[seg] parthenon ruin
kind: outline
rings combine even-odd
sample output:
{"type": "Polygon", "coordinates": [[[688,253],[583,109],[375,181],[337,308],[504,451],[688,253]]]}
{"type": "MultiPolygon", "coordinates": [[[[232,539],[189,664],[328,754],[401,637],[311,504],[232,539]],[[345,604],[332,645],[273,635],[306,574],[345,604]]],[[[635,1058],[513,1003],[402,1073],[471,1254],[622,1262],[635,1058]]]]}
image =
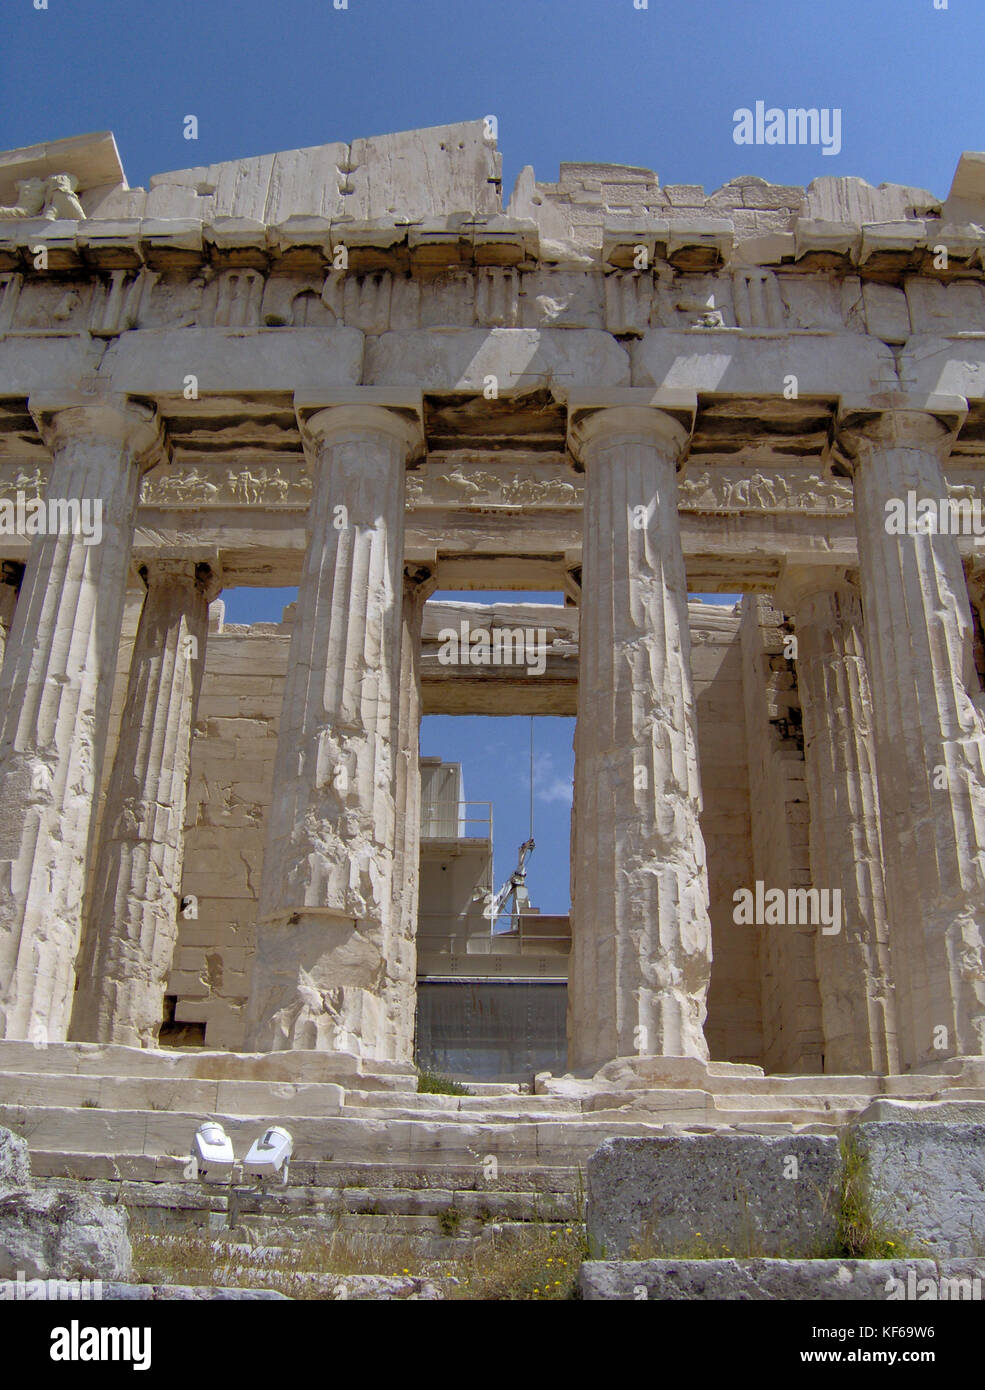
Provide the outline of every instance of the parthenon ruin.
{"type": "MultiPolygon", "coordinates": [[[[892,1076],[985,1056],[985,552],[977,525],[985,492],[985,154],[962,154],[949,196],[832,175],[801,189],[741,176],[712,194],[625,165],[565,164],[553,184],[524,169],[504,210],[496,142],[479,121],[180,170],[130,190],[111,134],[85,136],[0,154],[0,629],[0,1039],[157,1048],[166,1005],[214,1051],[352,1054],[370,1064],[414,1061],[421,812],[418,727],[424,713],[576,714],[567,1068],[585,1078],[617,1059],[686,1059],[787,1073],[892,1076]],[[437,667],[428,596],[460,589],[561,592],[542,672],[437,667]],[[283,623],[225,627],[213,602],[224,588],[299,587],[283,623]],[[837,891],[839,921],[739,920],[736,895],[757,887],[810,905],[837,891]],[[45,522],[99,504],[99,535],[45,522]],[[938,523],[891,525],[933,504],[938,523]],[[688,598],[743,594],[741,608],[688,598]]],[[[517,626],[545,627],[544,609],[516,605],[517,626]]]]}

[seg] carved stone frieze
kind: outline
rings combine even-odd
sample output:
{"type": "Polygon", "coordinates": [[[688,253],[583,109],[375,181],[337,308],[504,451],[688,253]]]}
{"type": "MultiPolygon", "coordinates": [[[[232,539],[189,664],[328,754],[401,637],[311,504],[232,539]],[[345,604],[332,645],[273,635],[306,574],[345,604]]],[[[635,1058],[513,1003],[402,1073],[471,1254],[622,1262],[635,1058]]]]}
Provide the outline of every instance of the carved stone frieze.
{"type": "MultiPolygon", "coordinates": [[[[406,477],[406,507],[410,511],[456,507],[501,508],[581,509],[584,486],[577,475],[563,476],[564,464],[551,465],[483,460],[475,465],[445,457],[425,463],[406,477]]],[[[680,510],[705,513],[740,512],[843,514],[853,511],[852,483],[815,465],[783,467],[696,466],[692,464],[678,483],[680,510]]],[[[141,505],[158,508],[219,507],[307,508],[313,487],[304,462],[294,463],[159,467],[148,473],[142,481],[141,505]]],[[[0,498],[42,495],[48,483],[48,470],[27,462],[0,465],[0,498]]],[[[985,470],[966,467],[949,471],[947,488],[952,498],[985,500],[985,470]]]]}
{"type": "Polygon", "coordinates": [[[582,505],[583,485],[558,475],[564,464],[550,470],[543,466],[511,462],[507,464],[487,463],[484,459],[480,467],[446,459],[441,462],[431,462],[408,476],[406,494],[408,510],[450,506],[576,508],[582,505]]]}
{"type": "Polygon", "coordinates": [[[782,469],[756,466],[752,468],[691,467],[679,484],[680,505],[684,510],[709,512],[730,511],[764,511],[768,512],[813,511],[824,513],[851,511],[853,503],[851,484],[824,471],[820,466],[782,469]]]}
{"type": "Polygon", "coordinates": [[[42,496],[48,481],[48,471],[28,464],[19,464],[13,463],[0,468],[0,498],[15,498],[20,491],[28,498],[42,496]]]}
{"type": "Polygon", "coordinates": [[[79,182],[73,175],[66,173],[56,173],[45,178],[33,177],[17,181],[18,198],[14,205],[0,207],[0,221],[6,221],[40,217],[50,220],[85,220],[86,214],[76,194],[79,182]]]}
{"type": "Polygon", "coordinates": [[[227,507],[307,507],[311,494],[311,480],[303,464],[253,464],[237,467],[157,469],[143,480],[141,503],[146,506],[183,508],[190,506],[211,505],[227,507]]]}

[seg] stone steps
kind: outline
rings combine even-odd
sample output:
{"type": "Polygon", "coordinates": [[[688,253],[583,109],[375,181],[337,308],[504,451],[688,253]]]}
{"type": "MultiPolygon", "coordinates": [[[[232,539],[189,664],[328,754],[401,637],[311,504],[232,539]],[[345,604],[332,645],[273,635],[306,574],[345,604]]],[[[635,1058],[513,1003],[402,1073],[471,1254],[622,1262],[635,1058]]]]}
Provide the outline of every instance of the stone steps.
{"type": "MultiPolygon", "coordinates": [[[[389,1228],[365,1216],[347,1229],[331,1230],[299,1219],[289,1226],[267,1217],[251,1217],[224,1236],[214,1236],[214,1247],[221,1258],[225,1248],[255,1280],[279,1255],[290,1269],[292,1255],[301,1248],[310,1259],[313,1246],[324,1272],[301,1277],[313,1281],[331,1281],[334,1267],[350,1268],[355,1260],[371,1261],[398,1276],[405,1267],[447,1265],[468,1261],[486,1244],[500,1250],[505,1243],[523,1243],[534,1229],[537,1233],[564,1232],[564,1223],[489,1223],[475,1233],[448,1235],[421,1227],[400,1229],[391,1222],[389,1228]],[[272,1259],[259,1262],[254,1258],[257,1249],[272,1259]]],[[[170,1271],[147,1262],[140,1271],[143,1279],[166,1282],[170,1271]]]]}
{"type": "MultiPolygon", "coordinates": [[[[339,1161],[478,1162],[487,1154],[514,1162],[578,1163],[587,1157],[602,1140],[614,1134],[643,1135],[653,1130],[653,1121],[575,1117],[490,1124],[461,1120],[454,1123],[401,1119],[290,1117],[295,1155],[307,1159],[328,1158],[339,1161]]],[[[39,1106],[27,1107],[0,1104],[0,1124],[24,1136],[30,1147],[64,1152],[182,1156],[189,1153],[193,1135],[203,1117],[201,1112],[152,1112],[39,1106]]],[[[263,1128],[257,1119],[219,1113],[217,1117],[232,1140],[237,1157],[241,1156],[263,1128]]]]}
{"type": "Polygon", "coordinates": [[[783,1112],[807,1111],[823,1114],[834,1112],[854,1113],[863,1109],[870,1103],[870,1096],[856,1093],[842,1094],[832,1093],[816,1097],[808,1093],[791,1092],[786,1094],[768,1094],[764,1095],[732,1094],[713,1097],[713,1104],[716,1111],[722,1114],[752,1110],[765,1116],[783,1112]]]}
{"type": "Polygon", "coordinates": [[[268,1119],[284,1119],[294,1138],[295,1161],[392,1162],[422,1165],[479,1162],[488,1154],[511,1163],[566,1165],[583,1162],[601,1141],[617,1135],[638,1136],[660,1132],[663,1127],[706,1129],[729,1125],[757,1128],[830,1127],[846,1123],[861,1111],[861,1104],[831,1108],[808,1097],[789,1097],[784,1105],[736,1096],[718,1100],[692,1092],[696,1105],[667,1107],[660,1095],[633,1095],[633,1107],[582,1113],[577,1107],[558,1112],[549,1100],[540,1111],[508,1112],[404,1109],[399,1102],[391,1108],[368,1111],[360,1107],[330,1116],[196,1109],[167,1110],[89,1107],[78,1105],[0,1103],[0,1123],[25,1136],[32,1150],[119,1157],[183,1158],[189,1154],[195,1130],[207,1114],[220,1120],[232,1140],[237,1158],[242,1157],[268,1119]]]}
{"type": "MultiPolygon", "coordinates": [[[[962,1067],[884,1080],[867,1077],[766,1077],[754,1067],[701,1066],[675,1059],[654,1063],[659,1075],[584,1081],[539,1078],[536,1095],[514,1084],[479,1084],[466,1097],[417,1092],[417,1074],[406,1068],[364,1070],[360,1059],[311,1053],[247,1056],[193,1051],[169,1053],[62,1043],[43,1049],[0,1042],[0,1123],[26,1137],[38,1181],[88,1190],[129,1210],[135,1230],[151,1233],[144,1246],[153,1265],[162,1236],[304,1251],[332,1271],[359,1268],[395,1274],[406,1268],[446,1271],[442,1262],[466,1261],[505,1231],[534,1244],[559,1223],[577,1226],[583,1211],[583,1175],[590,1156],[609,1138],[720,1132],[767,1134],[833,1133],[877,1104],[919,1118],[928,1107],[979,1119],[985,1109],[985,1068],[962,1067]],[[206,1117],[216,1117],[230,1135],[238,1161],[268,1122],[283,1122],[294,1136],[288,1186],[244,1184],[239,1165],[232,1188],[200,1183],[188,1168],[193,1133],[206,1117]]],[[[159,1249],[175,1259],[175,1241],[161,1240],[159,1249]]]]}
{"type": "MultiPolygon", "coordinates": [[[[417,1074],[409,1065],[380,1061],[367,1062],[351,1054],[300,1050],[258,1054],[212,1052],[196,1049],[138,1049],[119,1045],[68,1042],[40,1045],[14,1040],[0,1040],[0,1072],[75,1074],[120,1078],[129,1077],[300,1084],[305,1083],[330,1083],[367,1090],[401,1090],[417,1092],[417,1074]]],[[[486,1083],[496,1086],[494,1094],[509,1094],[510,1084],[486,1083]]]]}
{"type": "MultiPolygon", "coordinates": [[[[432,1234],[340,1233],[333,1238],[339,1253],[332,1252],[333,1237],[322,1231],[313,1232],[303,1228],[287,1228],[259,1218],[236,1231],[237,1243],[291,1246],[313,1234],[326,1246],[324,1253],[325,1274],[333,1273],[333,1262],[349,1268],[355,1259],[385,1267],[395,1274],[405,1267],[415,1268],[436,1262],[454,1262],[467,1260],[474,1251],[475,1238],[468,1236],[445,1237],[432,1234]]],[[[166,1282],[169,1270],[151,1265],[142,1270],[142,1277],[151,1282],[166,1282]]]]}
{"type": "Polygon", "coordinates": [[[346,1088],[344,1105],[346,1112],[356,1111],[393,1113],[397,1107],[406,1112],[431,1112],[443,1114],[481,1115],[510,1114],[581,1113],[582,1105],[581,1099],[515,1093],[456,1096],[394,1092],[385,1094],[346,1088]]]}
{"type": "Polygon", "coordinates": [[[46,1072],[36,1076],[23,1071],[0,1071],[0,1103],[8,1105],[159,1112],[232,1113],[264,1119],[286,1118],[299,1113],[314,1117],[340,1114],[346,1094],[342,1086],[333,1082],[302,1083],[128,1076],[46,1072]]]}
{"type": "MultiPolygon", "coordinates": [[[[295,1121],[339,1116],[367,1121],[496,1124],[563,1119],[567,1117],[616,1115],[630,1107],[666,1122],[730,1122],[736,1117],[783,1118],[792,1123],[808,1123],[831,1113],[860,1111],[871,1099],[867,1093],[813,1095],[809,1093],[756,1094],[733,1092],[717,1096],[698,1089],[622,1091],[583,1097],[534,1096],[509,1093],[466,1097],[343,1089],[337,1082],[305,1083],[142,1077],[47,1072],[39,1076],[20,1071],[0,1071],[0,1104],[44,1109],[58,1108],[116,1112],[138,1112],[253,1117],[257,1119],[295,1121]]],[[[943,1093],[949,1098],[979,1099],[985,1092],[952,1088],[943,1093]]],[[[925,1098],[937,1100],[943,1094],[939,1089],[925,1098]]]]}
{"type": "Polygon", "coordinates": [[[406,1218],[435,1221],[452,1209],[478,1229],[488,1221],[571,1221],[579,1218],[576,1192],[498,1191],[457,1190],[452,1188],[303,1187],[291,1184],[282,1189],[260,1189],[238,1186],[230,1190],[195,1182],[121,1182],[57,1178],[42,1180],[61,1189],[83,1190],[114,1204],[120,1202],[132,1211],[198,1214],[206,1227],[214,1215],[231,1218],[221,1224],[236,1224],[235,1218],[257,1215],[285,1218],[310,1215],[343,1218],[363,1216],[406,1218]]]}
{"type": "Polygon", "coordinates": [[[954,1084],[985,1085],[985,1061],[980,1058],[953,1058],[928,1071],[890,1076],[820,1074],[766,1074],[760,1067],[727,1063],[701,1063],[693,1059],[644,1057],[622,1059],[607,1066],[591,1081],[570,1077],[537,1076],[535,1084],[536,1093],[571,1096],[603,1091],[611,1084],[611,1090],[671,1091],[700,1090],[720,1096],[736,1093],[754,1096],[804,1094],[815,1096],[838,1095],[919,1097],[943,1090],[954,1084]]]}
{"type": "MultiPolygon", "coordinates": [[[[498,1127],[576,1121],[693,1125],[780,1123],[796,1125],[841,1124],[864,1110],[872,1101],[870,1094],[853,1092],[816,1095],[791,1090],[778,1094],[728,1093],[716,1096],[700,1090],[619,1092],[583,1098],[508,1094],[464,1097],[395,1092],[347,1091],[337,1084],[154,1078],[47,1073],[40,1076],[0,1070],[0,1107],[37,1111],[60,1110],[88,1112],[105,1117],[109,1143],[109,1115],[129,1116],[113,1129],[115,1146],[140,1123],[132,1117],[144,1114],[149,1135],[162,1130],[153,1120],[157,1115],[178,1115],[202,1119],[207,1116],[261,1122],[278,1121],[307,1130],[311,1121],[332,1118],[385,1125],[400,1123],[431,1125],[449,1130],[462,1125],[498,1127]]],[[[985,1101],[985,1088],[945,1087],[938,1089],[918,1096],[876,1097],[902,1104],[985,1101]]],[[[122,1152],[145,1152],[144,1145],[122,1152]]],[[[181,1142],[190,1146],[190,1132],[181,1142]]]]}
{"type": "MultiPolygon", "coordinates": [[[[985,1104],[985,1066],[949,1064],[937,1072],[880,1079],[868,1077],[767,1077],[756,1067],[651,1058],[613,1065],[629,1073],[630,1089],[563,1078],[538,1081],[538,1094],[524,1094],[516,1084],[479,1083],[471,1096],[418,1094],[416,1073],[394,1064],[373,1063],[371,1070],[356,1057],[312,1052],[246,1055],[190,1050],[169,1052],[73,1043],[37,1048],[28,1043],[0,1042],[0,1124],[25,1135],[39,1176],[165,1185],[185,1182],[193,1134],[205,1117],[218,1118],[231,1137],[239,1160],[267,1122],[282,1121],[293,1135],[292,1189],[324,1189],[317,1215],[322,1219],[334,1199],[336,1213],[349,1213],[349,1201],[328,1196],[351,1186],[366,1192],[489,1190],[483,1171],[490,1156],[506,1171],[556,1170],[566,1172],[565,1191],[574,1191],[571,1176],[606,1138],[721,1129],[779,1134],[803,1130],[829,1134],[878,1102],[919,1116],[918,1102],[961,1109],[985,1104]]],[[[359,1216],[375,1204],[389,1215],[438,1216],[446,1197],[408,1201],[400,1194],[393,1201],[359,1197],[359,1216]]],[[[191,1213],[203,1199],[187,1192],[177,1206],[191,1213]]],[[[551,1186],[538,1181],[512,1191],[547,1192],[551,1186]]],[[[216,1214],[225,1208],[206,1205],[200,1209],[216,1214]]]]}
{"type": "Polygon", "coordinates": [[[733,1088],[758,1097],[808,1094],[819,1097],[832,1096],[854,1096],[865,1099],[877,1095],[924,1095],[937,1091],[948,1085],[948,1078],[935,1074],[907,1074],[885,1077],[826,1074],[816,1075],[800,1074],[785,1076],[775,1075],[763,1076],[760,1081],[733,1088]]]}
{"type": "MultiPolygon", "coordinates": [[[[410,1261],[424,1262],[465,1260],[488,1234],[561,1231],[581,1222],[583,1205],[577,1169],[503,1169],[490,1181],[476,1165],[430,1171],[379,1164],[352,1166],[299,1164],[287,1186],[214,1185],[153,1171],[154,1180],[110,1179],[78,1172],[68,1156],[45,1153],[34,1156],[37,1181],[64,1190],[82,1190],[113,1205],[122,1203],[130,1214],[132,1231],[154,1237],[187,1237],[255,1247],[280,1246],[320,1258],[328,1269],[365,1260],[398,1271],[410,1261]],[[334,1177],[334,1185],[316,1186],[309,1179],[334,1177]],[[447,1186],[429,1185],[439,1177],[447,1186]]],[[[141,1274],[152,1281],[167,1278],[167,1271],[149,1266],[141,1274]]]]}
{"type": "Polygon", "coordinates": [[[479,1124],[494,1126],[505,1124],[521,1124],[551,1120],[563,1120],[588,1114],[578,1101],[560,1105],[548,1101],[545,1105],[519,1108],[512,1104],[497,1106],[487,1104],[471,1109],[439,1109],[428,1106],[406,1106],[402,1097],[395,1097],[392,1104],[370,1108],[350,1105],[346,1102],[341,1111],[342,1116],[353,1120],[402,1121],[433,1124],[448,1127],[479,1124]]]}
{"type": "MultiPolygon", "coordinates": [[[[292,1159],[288,1192],[312,1187],[346,1192],[349,1188],[379,1192],[426,1193],[432,1191],[475,1192],[483,1195],[499,1192],[528,1192],[535,1195],[577,1194],[581,1181],[578,1167],[499,1163],[494,1171],[474,1162],[459,1164],[406,1165],[386,1162],[344,1163],[292,1159]]],[[[224,1201],[224,1189],[184,1179],[186,1160],[176,1157],[162,1157],[69,1153],[33,1150],[31,1156],[33,1170],[38,1179],[53,1178],[154,1186],[171,1185],[186,1192],[204,1193],[224,1201]]]]}

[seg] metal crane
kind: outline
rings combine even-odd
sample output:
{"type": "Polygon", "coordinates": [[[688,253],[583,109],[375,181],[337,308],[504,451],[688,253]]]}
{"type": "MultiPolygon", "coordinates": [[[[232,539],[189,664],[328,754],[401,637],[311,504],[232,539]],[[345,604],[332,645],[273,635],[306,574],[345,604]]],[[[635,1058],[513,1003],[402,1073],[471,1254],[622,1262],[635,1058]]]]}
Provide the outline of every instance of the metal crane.
{"type": "Polygon", "coordinates": [[[534,721],[531,715],[530,724],[530,762],[529,783],[530,805],[530,836],[520,847],[517,867],[495,896],[476,890],[472,900],[486,899],[484,914],[490,922],[490,932],[494,931],[495,925],[508,900],[512,897],[512,905],[510,909],[511,929],[517,930],[521,909],[529,905],[529,895],[525,884],[526,874],[525,864],[528,857],[535,847],[533,835],[534,803],[534,721]]]}
{"type": "Polygon", "coordinates": [[[509,899],[514,899],[510,910],[511,926],[515,928],[521,909],[529,904],[529,895],[525,884],[526,874],[525,864],[528,856],[535,849],[535,842],[531,837],[520,846],[517,867],[495,896],[487,895],[487,905],[484,912],[491,924],[495,924],[509,899]]]}

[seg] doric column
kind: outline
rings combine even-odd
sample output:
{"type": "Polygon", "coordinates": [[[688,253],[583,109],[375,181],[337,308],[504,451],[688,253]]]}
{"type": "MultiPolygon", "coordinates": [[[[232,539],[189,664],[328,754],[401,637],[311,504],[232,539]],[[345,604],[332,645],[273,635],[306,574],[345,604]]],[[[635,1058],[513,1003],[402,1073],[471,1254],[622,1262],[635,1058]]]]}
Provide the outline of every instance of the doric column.
{"type": "Polygon", "coordinates": [[[416,944],[420,867],[420,809],[421,805],[420,750],[421,685],[420,656],[423,613],[426,599],[436,586],[431,567],[409,564],[404,570],[395,774],[395,841],[392,886],[392,909],[384,954],[387,965],[385,988],[385,1055],[389,1060],[413,1061],[416,1002],[417,953],[416,944]]]}
{"type": "Polygon", "coordinates": [[[117,750],[107,790],[86,932],[80,957],[72,1034],[78,1040],[155,1047],[163,1013],[163,995],[177,940],[187,786],[196,705],[204,666],[208,627],[208,605],[218,588],[210,566],[192,561],[152,560],[140,570],[147,587],[134,646],[117,750]]]}
{"type": "Polygon", "coordinates": [[[699,824],[700,795],[685,572],[678,520],[677,468],[687,441],[694,403],[666,395],[663,409],[653,408],[651,391],[612,392],[611,403],[570,401],[570,443],[586,469],[574,819],[576,875],[569,1005],[569,1064],[583,1070],[615,1058],[643,1054],[708,1058],[703,1029],[712,955],[704,843],[699,824]]]}
{"type": "Polygon", "coordinates": [[[405,466],[421,448],[420,399],[386,409],[379,391],[364,388],[350,393],[356,404],[296,401],[314,484],[309,520],[310,536],[292,636],[265,853],[249,1026],[252,1048],[334,1048],[379,1058],[385,1054],[386,947],[393,893],[395,756],[399,706],[405,466]]]}
{"type": "Polygon", "coordinates": [[[889,1073],[898,1070],[895,1012],[883,870],[871,698],[863,642],[860,594],[843,568],[815,566],[785,568],[776,592],[777,604],[793,618],[797,641],[796,668],[803,720],[805,760],[809,794],[811,871],[814,890],[840,894],[839,931],[817,929],[815,947],[824,1039],[824,1069],[834,1074],[889,1073]]]}
{"type": "Polygon", "coordinates": [[[12,623],[24,572],[24,564],[16,562],[4,561],[0,566],[0,664],[1,666],[12,623]]]}
{"type": "Polygon", "coordinates": [[[65,1039],[71,1013],[94,798],[99,785],[117,658],[140,474],[161,457],[162,435],[155,411],[130,400],[79,398],[64,404],[34,397],[30,405],[53,459],[46,499],[48,520],[58,511],[60,526],[33,539],[0,678],[0,1037],[65,1039]]]}
{"type": "Polygon", "coordinates": [[[985,920],[985,728],[973,663],[971,614],[957,537],[922,524],[900,528],[900,514],[925,515],[927,503],[936,510],[948,495],[942,468],[966,403],[933,397],[922,410],[909,408],[905,397],[843,408],[840,439],[853,468],[866,649],[872,693],[893,963],[897,984],[897,1018],[901,1066],[906,1070],[953,1055],[985,1052],[985,966],[982,931],[985,920]]]}

